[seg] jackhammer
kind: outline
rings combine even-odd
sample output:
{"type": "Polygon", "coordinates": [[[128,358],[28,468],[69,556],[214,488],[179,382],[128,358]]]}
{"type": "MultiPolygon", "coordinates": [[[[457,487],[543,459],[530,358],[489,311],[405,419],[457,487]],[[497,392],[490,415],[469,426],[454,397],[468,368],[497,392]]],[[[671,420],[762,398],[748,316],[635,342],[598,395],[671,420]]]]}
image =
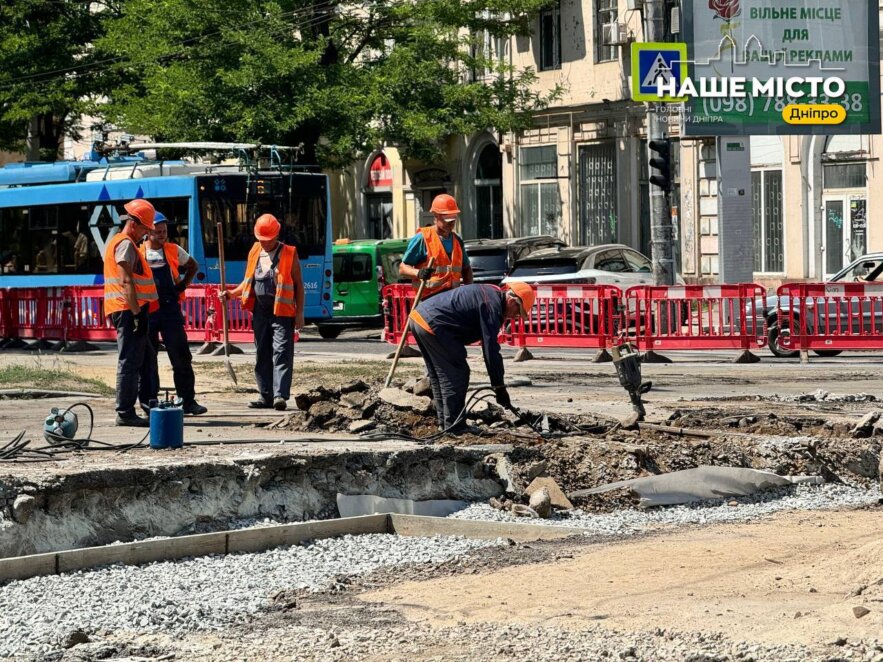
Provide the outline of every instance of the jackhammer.
{"type": "Polygon", "coordinates": [[[628,392],[633,409],[637,415],[639,421],[643,421],[646,413],[641,396],[652,388],[652,382],[642,382],[641,367],[641,357],[633,344],[627,342],[622,344],[611,346],[610,351],[621,386],[628,392]]]}

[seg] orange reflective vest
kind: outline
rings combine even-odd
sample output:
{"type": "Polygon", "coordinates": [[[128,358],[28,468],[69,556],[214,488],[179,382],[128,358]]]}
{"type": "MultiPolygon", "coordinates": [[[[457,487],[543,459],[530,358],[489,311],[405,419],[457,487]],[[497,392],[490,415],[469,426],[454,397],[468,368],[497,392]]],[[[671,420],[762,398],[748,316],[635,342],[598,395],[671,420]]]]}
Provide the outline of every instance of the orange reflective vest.
{"type": "MultiPolygon", "coordinates": [[[[104,260],[104,310],[106,317],[115,312],[129,310],[123,280],[125,273],[117,263],[115,257],[116,248],[123,240],[132,240],[120,231],[110,239],[106,246],[104,260]]],[[[142,274],[133,274],[133,278],[137,302],[139,306],[148,305],[150,313],[157,310],[159,306],[157,290],[153,279],[152,272],[143,254],[138,253],[142,266],[142,274]]]]}
{"type": "MultiPolygon", "coordinates": [[[[162,245],[166,263],[170,269],[173,281],[176,285],[181,279],[179,272],[180,268],[178,256],[178,247],[174,242],[167,241],[162,245]]],[[[149,242],[145,241],[141,246],[141,253],[146,261],[146,256],[149,242]]],[[[186,292],[180,292],[179,299],[182,303],[186,298],[186,292]]]]}
{"type": "MultiPolygon", "coordinates": [[[[291,273],[294,261],[298,259],[296,248],[290,245],[280,244],[280,255],[276,270],[276,291],[274,303],[274,314],[283,317],[295,317],[297,312],[295,298],[295,284],[291,273]]],[[[255,297],[253,287],[255,272],[262,248],[260,243],[256,242],[249,253],[243,285],[243,291],[241,299],[242,307],[246,310],[253,311],[255,297]]]]}
{"type": "MultiPolygon", "coordinates": [[[[420,232],[423,236],[427,253],[427,258],[416,266],[418,270],[427,266],[430,258],[435,258],[433,275],[426,283],[424,290],[423,298],[457,287],[462,283],[463,255],[459,238],[454,233],[452,255],[449,257],[434,226],[420,228],[420,232]]],[[[414,287],[419,286],[419,280],[414,280],[414,287]]]]}

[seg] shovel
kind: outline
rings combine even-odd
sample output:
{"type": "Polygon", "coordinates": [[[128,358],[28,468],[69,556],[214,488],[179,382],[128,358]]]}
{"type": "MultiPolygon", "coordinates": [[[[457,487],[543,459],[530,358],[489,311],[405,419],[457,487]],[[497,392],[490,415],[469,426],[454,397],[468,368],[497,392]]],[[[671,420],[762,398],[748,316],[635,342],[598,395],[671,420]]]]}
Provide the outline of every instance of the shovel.
{"type": "MultiPolygon", "coordinates": [[[[392,364],[384,385],[385,389],[389,387],[408,336],[408,326],[409,318],[405,317],[404,324],[401,335],[392,364]]],[[[414,308],[418,304],[421,298],[426,282],[421,280],[416,293],[413,306],[414,308]]],[[[434,267],[435,259],[433,256],[428,262],[427,267],[434,267]]]]}
{"type": "MultiPolygon", "coordinates": [[[[225,367],[230,378],[234,385],[238,385],[238,381],[229,357],[229,339],[227,319],[227,313],[226,298],[220,301],[222,320],[222,340],[224,349],[225,361],[225,367]]],[[[220,276],[220,285],[221,291],[226,291],[224,248],[223,228],[221,222],[217,222],[217,229],[218,251],[220,276]]]]}

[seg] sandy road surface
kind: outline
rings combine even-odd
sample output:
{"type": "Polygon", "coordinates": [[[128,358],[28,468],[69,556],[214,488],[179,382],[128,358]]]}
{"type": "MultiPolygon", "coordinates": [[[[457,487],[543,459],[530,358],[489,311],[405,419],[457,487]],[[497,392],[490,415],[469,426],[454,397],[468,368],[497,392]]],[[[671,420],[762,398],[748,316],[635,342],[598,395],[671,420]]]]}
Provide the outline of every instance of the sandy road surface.
{"type": "Polygon", "coordinates": [[[553,563],[508,567],[489,574],[451,577],[421,582],[410,582],[360,596],[366,603],[394,605],[411,621],[446,626],[462,620],[468,623],[513,623],[574,629],[597,621],[614,630],[631,631],[659,628],[704,632],[717,631],[735,639],[768,643],[822,644],[837,637],[862,638],[883,634],[883,512],[878,510],[858,512],[792,513],[758,523],[682,530],[636,540],[595,545],[553,563]],[[871,613],[858,620],[851,608],[864,605],[871,613]],[[845,597],[858,586],[867,587],[861,596],[845,597]]]}

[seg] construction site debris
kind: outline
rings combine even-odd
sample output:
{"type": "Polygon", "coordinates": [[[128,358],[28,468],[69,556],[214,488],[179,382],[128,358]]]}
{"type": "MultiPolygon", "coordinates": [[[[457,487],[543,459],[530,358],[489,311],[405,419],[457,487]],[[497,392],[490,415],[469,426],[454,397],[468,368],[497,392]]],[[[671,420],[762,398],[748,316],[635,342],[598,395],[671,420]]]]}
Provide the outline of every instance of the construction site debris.
{"type": "Polygon", "coordinates": [[[564,510],[568,510],[574,507],[570,501],[552,477],[536,477],[528,486],[525,491],[528,496],[532,497],[534,493],[540,490],[545,490],[549,493],[551,505],[556,508],[564,510]]]}
{"type": "Polygon", "coordinates": [[[880,411],[869,411],[850,432],[850,436],[854,438],[866,438],[871,436],[874,434],[876,425],[882,415],[880,411]]]}
{"type": "MultiPolygon", "coordinates": [[[[737,506],[728,506],[729,500],[718,499],[686,505],[649,509],[624,508],[600,513],[589,512],[579,508],[554,513],[551,518],[537,523],[583,529],[587,534],[599,536],[615,536],[634,535],[654,530],[660,526],[706,525],[711,524],[756,521],[784,511],[801,510],[812,511],[862,508],[874,505],[882,493],[876,488],[869,490],[833,484],[816,485],[799,484],[794,486],[780,488],[746,497],[736,497],[737,506]]],[[[498,508],[489,503],[473,504],[461,511],[452,514],[451,518],[503,522],[516,522],[520,520],[510,504],[501,499],[498,508]]],[[[883,600],[883,587],[880,591],[883,600]]]]}
{"type": "Polygon", "coordinates": [[[552,510],[551,497],[549,491],[545,486],[531,493],[528,506],[542,519],[547,519],[551,516],[552,510]]]}
{"type": "Polygon", "coordinates": [[[820,484],[825,481],[820,477],[789,477],[752,469],[732,467],[702,466],[672,473],[621,481],[572,493],[573,497],[588,496],[624,488],[639,496],[638,506],[643,508],[657,506],[685,504],[712,499],[751,495],[762,491],[799,483],[811,483],[820,484]]]}
{"type": "Polygon", "coordinates": [[[12,506],[13,519],[20,524],[27,524],[36,507],[37,501],[35,497],[27,494],[19,494],[15,499],[12,506]]]}
{"type": "Polygon", "coordinates": [[[416,396],[398,388],[383,388],[378,394],[379,398],[397,409],[407,411],[413,411],[422,414],[428,414],[432,408],[432,399],[421,396],[416,396]]]}
{"type": "Polygon", "coordinates": [[[402,387],[402,389],[415,395],[432,397],[431,383],[428,377],[419,378],[415,377],[406,381],[402,387]]]}

